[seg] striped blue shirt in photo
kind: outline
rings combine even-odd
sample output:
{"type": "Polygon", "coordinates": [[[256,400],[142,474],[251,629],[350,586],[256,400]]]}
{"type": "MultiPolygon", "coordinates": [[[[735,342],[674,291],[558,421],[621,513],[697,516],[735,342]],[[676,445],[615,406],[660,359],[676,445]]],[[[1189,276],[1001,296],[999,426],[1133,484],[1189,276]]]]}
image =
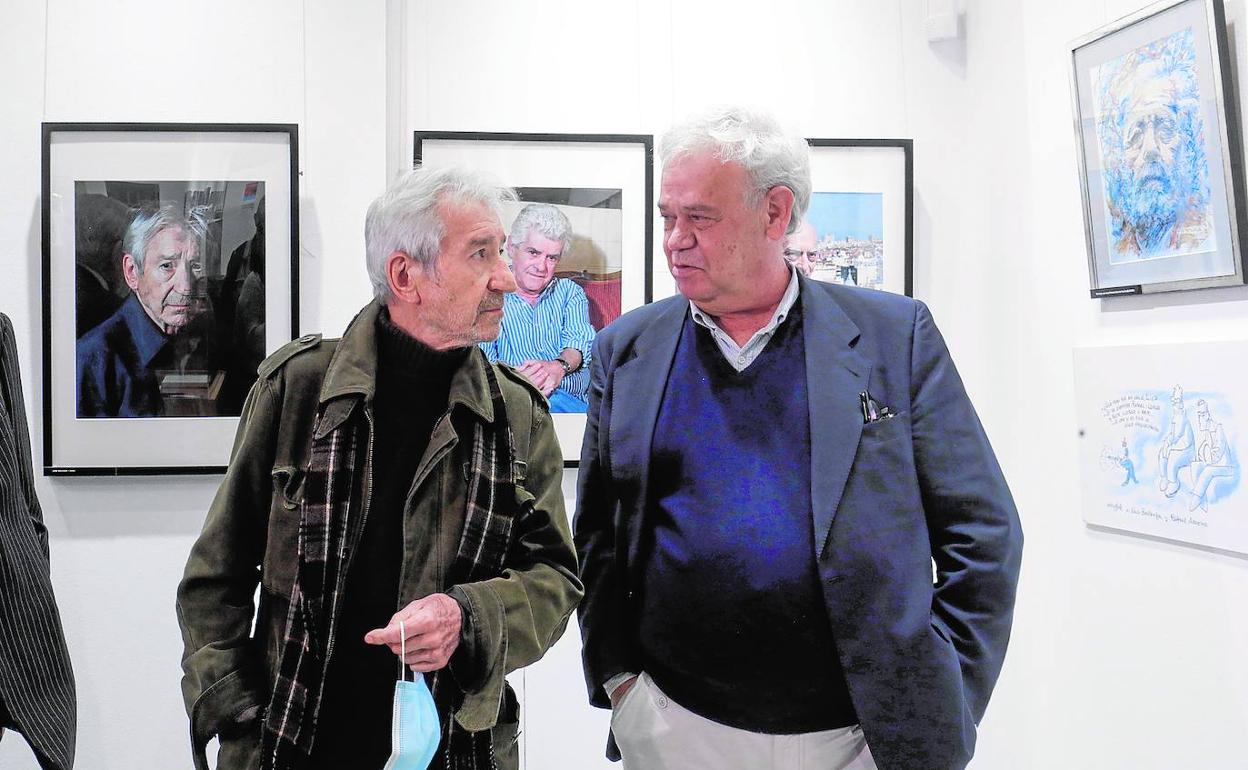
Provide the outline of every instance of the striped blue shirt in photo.
{"type": "Polygon", "coordinates": [[[503,322],[498,340],[479,344],[491,362],[500,361],[517,367],[528,359],[555,360],[565,348],[574,348],[581,352],[584,362],[575,372],[563,378],[556,392],[562,391],[580,400],[586,399],[590,378],[589,374],[590,350],[596,333],[589,320],[587,298],[583,289],[572,280],[555,278],[540,295],[536,304],[531,305],[517,293],[505,294],[503,322]]]}

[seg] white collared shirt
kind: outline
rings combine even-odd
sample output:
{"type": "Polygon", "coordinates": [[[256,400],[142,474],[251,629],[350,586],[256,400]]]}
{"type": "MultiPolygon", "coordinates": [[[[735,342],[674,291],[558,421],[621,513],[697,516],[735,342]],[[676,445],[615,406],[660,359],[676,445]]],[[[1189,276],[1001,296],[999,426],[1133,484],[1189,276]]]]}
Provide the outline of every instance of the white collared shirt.
{"type": "Polygon", "coordinates": [[[731,336],[722,330],[710,315],[698,308],[696,304],[690,301],[691,314],[695,322],[711,331],[714,340],[727,361],[736,371],[741,372],[751,364],[764,349],[774,334],[775,330],[788,316],[799,295],[799,284],[795,267],[789,266],[791,277],[785,292],[771,320],[763,327],[753,334],[744,346],[738,346],[731,336]]]}

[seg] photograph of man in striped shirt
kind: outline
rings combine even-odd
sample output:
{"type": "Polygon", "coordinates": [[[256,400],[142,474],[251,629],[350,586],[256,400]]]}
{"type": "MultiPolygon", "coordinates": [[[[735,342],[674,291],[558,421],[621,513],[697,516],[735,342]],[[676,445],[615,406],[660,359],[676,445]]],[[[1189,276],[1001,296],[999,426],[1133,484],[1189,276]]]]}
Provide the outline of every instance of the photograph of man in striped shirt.
{"type": "Polygon", "coordinates": [[[573,280],[555,276],[558,263],[571,245],[572,229],[567,217],[555,204],[533,203],[522,208],[512,224],[506,248],[510,257],[517,290],[505,296],[504,315],[499,338],[480,344],[490,361],[501,361],[515,367],[548,397],[552,412],[586,412],[589,376],[590,349],[596,333],[589,317],[589,304],[585,291],[573,280]]]}

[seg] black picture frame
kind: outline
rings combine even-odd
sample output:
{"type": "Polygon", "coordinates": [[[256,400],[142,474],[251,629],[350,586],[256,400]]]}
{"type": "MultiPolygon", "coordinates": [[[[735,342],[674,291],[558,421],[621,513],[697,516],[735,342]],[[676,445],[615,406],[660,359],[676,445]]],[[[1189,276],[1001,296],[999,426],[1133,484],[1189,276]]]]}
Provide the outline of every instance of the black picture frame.
{"type": "MultiPolygon", "coordinates": [[[[647,134],[578,134],[446,131],[414,131],[413,165],[435,167],[443,163],[467,166],[487,172],[503,184],[520,190],[525,201],[524,191],[614,191],[619,195],[621,225],[619,284],[620,305],[617,314],[653,301],[654,193],[654,138],[647,134]]],[[[578,466],[585,421],[584,414],[560,413],[553,414],[566,468],[578,466]]]]}
{"type": "MultiPolygon", "coordinates": [[[[81,358],[103,335],[90,333],[103,323],[82,326],[86,262],[77,232],[101,232],[114,250],[97,264],[117,270],[110,277],[94,273],[111,298],[136,308],[146,307],[138,292],[118,283],[126,263],[121,240],[141,209],[146,217],[162,206],[184,217],[194,210],[205,229],[196,242],[198,284],[208,283],[208,274],[224,282],[224,270],[240,262],[239,284],[249,281],[249,308],[261,308],[248,325],[247,353],[263,356],[299,334],[299,207],[298,128],[295,124],[215,123],[47,122],[42,124],[42,189],[43,473],[50,477],[220,474],[226,469],[247,377],[242,363],[219,364],[239,349],[225,335],[221,302],[208,291],[196,290],[192,319],[203,319],[201,338],[183,345],[190,332],[176,332],[165,339],[172,348],[177,338],[179,367],[209,347],[223,351],[212,371],[161,375],[156,393],[140,409],[118,408],[111,398],[85,404],[79,393],[81,358]],[[143,194],[157,194],[136,208],[143,194]]],[[[152,325],[141,334],[161,333],[140,311],[132,315],[152,325]]],[[[116,320],[123,311],[120,307],[107,319],[116,320]]]]}
{"type": "MultiPolygon", "coordinates": [[[[811,149],[812,201],[808,217],[820,217],[818,194],[864,196],[878,196],[869,202],[878,207],[882,241],[881,255],[870,261],[880,263],[881,280],[877,281],[863,277],[860,284],[914,297],[914,151],[912,138],[806,138],[811,149]],[[896,240],[902,241],[899,247],[890,246],[896,240]]],[[[820,231],[821,265],[827,265],[826,273],[817,267],[811,275],[817,279],[845,282],[850,274],[846,269],[857,258],[846,255],[843,243],[834,250],[832,245],[850,239],[862,241],[861,233],[837,239],[840,233],[820,231]],[[834,271],[832,264],[835,260],[841,269],[834,271]]]]}

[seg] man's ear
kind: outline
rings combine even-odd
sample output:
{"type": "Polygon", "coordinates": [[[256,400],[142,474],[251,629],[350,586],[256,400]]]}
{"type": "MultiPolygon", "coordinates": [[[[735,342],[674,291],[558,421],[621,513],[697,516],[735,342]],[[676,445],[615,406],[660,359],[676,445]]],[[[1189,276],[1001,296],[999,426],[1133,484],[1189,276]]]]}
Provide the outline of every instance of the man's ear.
{"type": "Polygon", "coordinates": [[[778,185],[769,189],[764,198],[765,212],[767,217],[765,230],[769,239],[776,240],[781,240],[786,237],[789,224],[792,215],[795,198],[793,191],[786,186],[778,185]]]}
{"type": "Polygon", "coordinates": [[[137,292],[139,283],[140,272],[135,259],[130,253],[124,253],[122,260],[122,267],[124,280],[131,290],[137,292]]]}
{"type": "Polygon", "coordinates": [[[424,265],[418,260],[412,258],[405,252],[396,250],[389,254],[385,262],[385,271],[392,295],[397,299],[414,304],[419,304],[422,290],[428,278],[424,265]]]}

